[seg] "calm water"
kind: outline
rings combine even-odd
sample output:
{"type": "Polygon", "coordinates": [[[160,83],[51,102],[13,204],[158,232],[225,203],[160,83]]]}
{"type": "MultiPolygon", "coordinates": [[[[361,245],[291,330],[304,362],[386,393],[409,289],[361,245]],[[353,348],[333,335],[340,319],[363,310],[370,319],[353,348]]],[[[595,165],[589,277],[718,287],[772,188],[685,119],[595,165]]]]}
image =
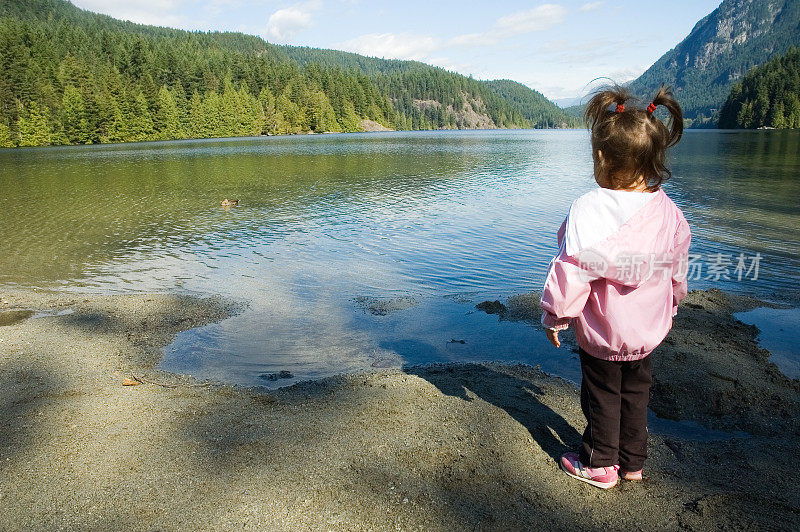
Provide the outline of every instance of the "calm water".
{"type": "MultiPolygon", "coordinates": [[[[0,245],[0,285],[37,286],[89,292],[175,291],[196,294],[216,293],[250,302],[247,312],[228,320],[182,334],[167,348],[163,368],[242,384],[277,384],[259,380],[260,373],[288,370],[296,376],[278,384],[350,370],[434,361],[499,360],[541,364],[544,370],[576,379],[578,364],[568,350],[554,351],[537,328],[521,322],[501,321],[474,308],[475,303],[539,289],[555,246],[555,233],[572,199],[593,186],[587,133],[580,131],[473,131],[337,135],[194,141],[0,151],[0,245]],[[225,211],[218,203],[225,197],[240,199],[240,206],[225,211]]],[[[800,132],[703,132],[689,132],[672,155],[674,178],[666,190],[684,210],[694,230],[693,252],[699,256],[693,288],[717,287],[797,304],[800,298],[800,132]],[[708,263],[726,261],[728,279],[716,279],[708,263]],[[735,270],[740,253],[748,270],[759,253],[758,273],[735,270]]]]}

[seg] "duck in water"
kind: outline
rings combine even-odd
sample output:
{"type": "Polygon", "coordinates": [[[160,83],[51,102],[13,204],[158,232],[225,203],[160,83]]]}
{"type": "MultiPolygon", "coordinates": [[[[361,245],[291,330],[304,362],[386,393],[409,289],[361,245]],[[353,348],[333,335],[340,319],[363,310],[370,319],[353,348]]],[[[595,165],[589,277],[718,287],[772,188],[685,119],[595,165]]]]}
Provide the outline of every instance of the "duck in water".
{"type": "Polygon", "coordinates": [[[221,202],[221,206],[226,207],[236,206],[239,204],[239,200],[230,200],[226,198],[221,202]]]}

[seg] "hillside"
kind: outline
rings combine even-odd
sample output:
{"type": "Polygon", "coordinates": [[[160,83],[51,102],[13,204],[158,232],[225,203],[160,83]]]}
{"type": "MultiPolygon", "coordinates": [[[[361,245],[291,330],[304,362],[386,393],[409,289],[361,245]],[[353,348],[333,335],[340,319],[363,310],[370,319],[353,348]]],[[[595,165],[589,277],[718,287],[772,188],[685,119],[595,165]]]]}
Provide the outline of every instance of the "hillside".
{"type": "MultiPolygon", "coordinates": [[[[378,78],[383,85],[394,85],[397,97],[401,91],[397,83],[391,83],[391,79],[401,79],[411,77],[407,73],[411,71],[421,71],[440,70],[420,62],[403,60],[389,60],[363,56],[353,53],[334,50],[325,50],[285,45],[273,47],[280,53],[302,65],[313,63],[326,66],[335,66],[351,69],[357,69],[374,78],[378,78]]],[[[556,105],[539,92],[512,80],[501,80],[479,81],[456,74],[450,74],[461,83],[468,83],[472,85],[470,90],[471,94],[480,93],[481,98],[486,99],[489,93],[481,86],[486,85],[490,90],[517,110],[534,128],[575,127],[578,123],[566,114],[556,105]]],[[[418,91],[417,96],[422,96],[418,91]]]]}
{"type": "MultiPolygon", "coordinates": [[[[485,82],[417,62],[376,59],[345,52],[269,44],[258,37],[236,33],[192,32],[137,24],[82,10],[64,0],[0,0],[0,61],[4,74],[0,79],[0,146],[84,143],[386,129],[518,128],[563,123],[562,112],[544,105],[534,121],[524,98],[505,98],[485,82]]],[[[541,96],[520,85],[520,94],[527,90],[531,101],[541,96]]]]}
{"type": "Polygon", "coordinates": [[[486,82],[493,91],[504,99],[511,102],[534,127],[543,128],[580,127],[581,121],[567,114],[554,103],[547,99],[542,94],[514,81],[505,79],[506,80],[495,80],[486,82]]]}
{"type": "Polygon", "coordinates": [[[800,50],[792,47],[785,55],[776,57],[765,64],[755,68],[745,75],[741,82],[735,84],[720,112],[719,128],[757,128],[761,127],[786,128],[800,128],[800,50]]]}
{"type": "MultiPolygon", "coordinates": [[[[577,104],[564,108],[563,111],[567,116],[569,116],[583,124],[584,118],[585,106],[582,104],[577,104]]],[[[590,98],[586,97],[581,100],[587,100],[590,98]]]]}
{"type": "Polygon", "coordinates": [[[710,126],[717,122],[718,112],[735,82],[752,68],[768,61],[771,57],[785,53],[790,47],[800,45],[800,3],[796,0],[724,0],[718,8],[698,22],[688,36],[673,49],[666,53],[630,85],[634,93],[648,95],[653,94],[661,82],[674,86],[676,96],[684,107],[685,115],[696,126],[710,126]]]}

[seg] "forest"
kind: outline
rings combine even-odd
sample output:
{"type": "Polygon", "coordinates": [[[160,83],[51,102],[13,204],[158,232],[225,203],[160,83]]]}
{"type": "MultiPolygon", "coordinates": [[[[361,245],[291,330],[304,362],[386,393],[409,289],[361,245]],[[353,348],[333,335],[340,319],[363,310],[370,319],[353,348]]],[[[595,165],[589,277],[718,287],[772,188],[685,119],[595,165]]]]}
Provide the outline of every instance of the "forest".
{"type": "Polygon", "coordinates": [[[800,49],[792,47],[786,54],[774,58],[746,74],[741,81],[735,84],[720,112],[719,128],[752,128],[767,127],[779,129],[790,128],[800,128],[800,49]]]}
{"type": "Polygon", "coordinates": [[[739,0],[724,0],[713,12],[699,21],[688,36],[660,58],[629,86],[636,95],[650,97],[662,83],[672,86],[683,109],[687,127],[700,128],[717,128],[720,118],[720,111],[734,84],[753,68],[766,63],[775,56],[785,54],[792,45],[800,47],[800,2],[792,0],[749,1],[739,0]]]}
{"type": "Polygon", "coordinates": [[[192,32],[136,24],[84,11],[63,0],[0,0],[0,146],[4,147],[306,133],[363,131],[365,120],[392,130],[473,128],[465,118],[464,109],[486,114],[496,127],[509,128],[567,126],[573,123],[554,104],[525,87],[533,96],[525,107],[507,99],[500,90],[487,83],[417,62],[375,59],[342,52],[268,44],[258,37],[236,33],[192,32]]]}

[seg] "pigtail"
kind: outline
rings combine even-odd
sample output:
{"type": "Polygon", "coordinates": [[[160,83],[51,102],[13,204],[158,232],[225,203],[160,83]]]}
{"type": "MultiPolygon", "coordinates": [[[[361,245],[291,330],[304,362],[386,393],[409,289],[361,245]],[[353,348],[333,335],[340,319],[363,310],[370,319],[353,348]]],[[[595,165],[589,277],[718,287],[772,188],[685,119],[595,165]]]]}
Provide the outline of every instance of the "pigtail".
{"type": "Polygon", "coordinates": [[[680,141],[683,131],[683,117],[681,108],[669,87],[662,86],[646,109],[624,105],[630,100],[636,100],[626,88],[614,84],[595,93],[586,105],[585,118],[590,129],[595,178],[600,186],[616,189],[630,189],[645,179],[647,190],[655,191],[672,175],[665,160],[667,149],[680,141]],[[653,114],[658,106],[664,106],[671,115],[667,125],[653,114]]]}
{"type": "MultiPolygon", "coordinates": [[[[681,139],[683,132],[683,116],[681,107],[676,100],[670,87],[662,85],[659,89],[652,101],[652,106],[664,106],[670,114],[670,118],[668,126],[668,132],[665,147],[671,147],[677,144],[681,139]]],[[[651,116],[653,112],[648,112],[651,116]]]]}
{"type": "Polygon", "coordinates": [[[600,90],[594,94],[586,106],[585,111],[585,118],[588,125],[593,130],[600,124],[618,112],[624,111],[624,104],[632,98],[628,90],[615,84],[600,90]],[[616,109],[612,112],[609,108],[613,105],[617,105],[616,109]]]}

